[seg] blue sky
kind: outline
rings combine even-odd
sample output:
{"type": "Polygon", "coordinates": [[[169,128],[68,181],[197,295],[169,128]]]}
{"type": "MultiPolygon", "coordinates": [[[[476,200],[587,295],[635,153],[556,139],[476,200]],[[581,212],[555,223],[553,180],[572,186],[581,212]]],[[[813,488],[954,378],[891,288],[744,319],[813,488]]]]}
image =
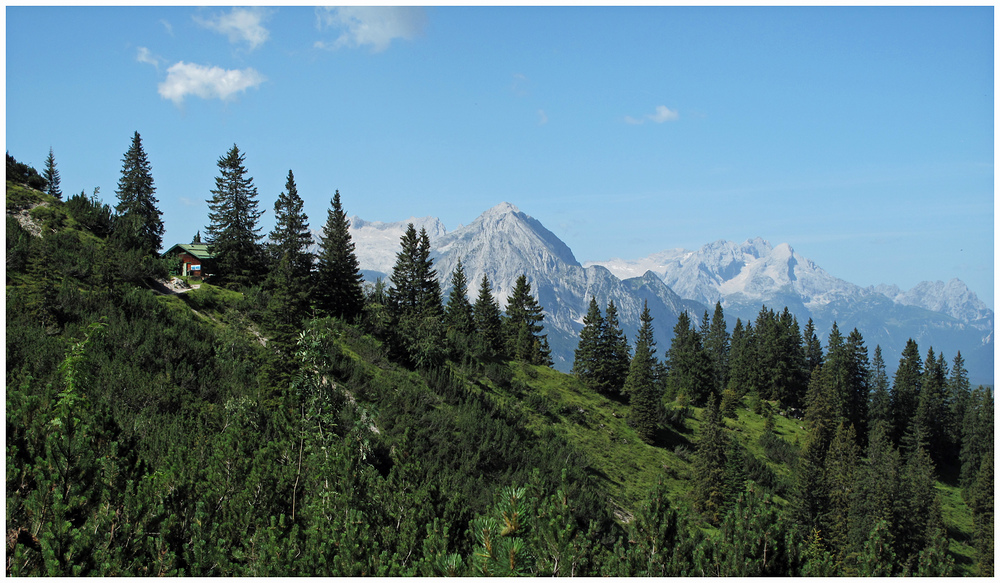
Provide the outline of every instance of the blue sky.
{"type": "Polygon", "coordinates": [[[503,200],[514,203],[566,241],[580,261],[643,257],[659,250],[761,236],[775,245],[786,242],[835,276],[860,285],[895,282],[905,290],[922,280],[962,279],[992,308],[994,286],[994,8],[832,7],[451,8],[6,7],[6,150],[40,170],[51,146],[66,194],[100,187],[102,199],[113,204],[122,159],[135,130],[143,136],[167,230],[165,243],[186,242],[207,223],[207,204],[220,159],[235,142],[259,191],[265,232],[272,227],[272,206],[292,169],[313,228],[321,228],[335,188],[349,213],[385,222],[433,214],[452,230],[503,200]]]}

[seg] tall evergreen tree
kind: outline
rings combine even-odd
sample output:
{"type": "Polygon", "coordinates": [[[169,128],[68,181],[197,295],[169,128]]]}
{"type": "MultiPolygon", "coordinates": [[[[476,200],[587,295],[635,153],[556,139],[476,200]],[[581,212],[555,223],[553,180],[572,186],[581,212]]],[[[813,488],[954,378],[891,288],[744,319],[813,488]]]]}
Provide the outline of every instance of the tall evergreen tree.
{"type": "Polygon", "coordinates": [[[809,375],[818,366],[823,363],[823,355],[822,346],[816,334],[816,330],[812,318],[809,318],[806,327],[803,331],[803,343],[805,347],[805,351],[806,369],[809,375]]]}
{"type": "Polygon", "coordinates": [[[846,427],[842,422],[837,428],[834,438],[826,455],[824,470],[825,488],[828,493],[828,507],[823,519],[827,541],[837,563],[843,563],[850,549],[850,516],[857,479],[856,473],[859,455],[859,450],[853,424],[846,427]]]}
{"type": "Polygon", "coordinates": [[[473,310],[467,296],[468,283],[461,260],[459,260],[452,274],[451,289],[444,311],[445,323],[449,333],[455,332],[465,336],[471,335],[475,330],[473,318],[473,310]]]}
{"type": "MultiPolygon", "coordinates": [[[[888,545],[890,550],[879,554],[894,554],[897,534],[899,490],[901,463],[899,453],[892,445],[887,424],[874,424],[865,454],[859,461],[851,509],[851,545],[857,554],[873,553],[871,534],[880,523],[887,527],[881,535],[881,544],[888,545]]],[[[859,574],[864,574],[865,564],[863,555],[859,560],[859,574]]],[[[888,570],[899,569],[897,565],[887,565],[888,570]]]]}
{"type": "Polygon", "coordinates": [[[392,284],[390,291],[390,300],[397,315],[439,316],[444,312],[441,303],[440,285],[437,281],[437,274],[430,256],[430,245],[426,230],[422,228],[419,235],[411,222],[401,239],[401,251],[397,253],[397,260],[389,279],[392,284]]]}
{"type": "Polygon", "coordinates": [[[612,300],[609,300],[605,313],[604,324],[600,335],[598,349],[598,377],[601,392],[607,395],[617,395],[622,392],[624,383],[630,369],[631,361],[631,355],[627,339],[619,324],[617,308],[612,300]]]}
{"type": "Polygon", "coordinates": [[[960,351],[958,351],[953,361],[949,378],[947,384],[947,388],[949,395],[949,421],[947,425],[948,436],[951,447],[951,457],[957,460],[961,444],[962,423],[969,401],[971,389],[964,360],[960,351]]]}
{"type": "Polygon", "coordinates": [[[752,324],[747,323],[745,329],[741,319],[737,319],[731,338],[727,379],[727,388],[733,391],[737,396],[758,393],[756,367],[757,367],[756,346],[754,339],[754,330],[752,324]]]}
{"type": "Polygon", "coordinates": [[[892,438],[894,444],[899,445],[917,409],[923,366],[920,358],[918,344],[909,338],[902,353],[898,367],[894,377],[891,394],[892,412],[892,438]]]}
{"type": "Polygon", "coordinates": [[[648,304],[644,304],[642,317],[643,325],[650,327],[646,333],[641,333],[638,339],[627,377],[624,383],[623,390],[630,395],[630,422],[635,428],[641,439],[647,443],[653,443],[659,417],[660,402],[662,398],[656,378],[656,359],[653,347],[647,344],[647,338],[652,338],[651,317],[648,310],[648,304]]]}
{"type": "Polygon", "coordinates": [[[505,357],[502,329],[502,319],[499,306],[493,295],[491,285],[488,278],[484,273],[479,289],[476,301],[473,306],[473,317],[478,337],[477,341],[484,356],[491,357],[505,357]]]}
{"type": "Polygon", "coordinates": [[[730,336],[726,328],[726,323],[721,303],[717,301],[707,332],[704,336],[704,345],[708,355],[715,392],[721,395],[727,386],[727,380],[729,366],[730,336]]]}
{"type": "Polygon", "coordinates": [[[320,239],[319,252],[317,257],[315,279],[315,294],[317,306],[322,313],[352,321],[363,312],[364,300],[362,286],[363,278],[349,229],[350,225],[340,199],[339,190],[336,189],[320,239]]]}
{"type": "Polygon", "coordinates": [[[869,384],[870,370],[867,350],[860,332],[855,327],[848,337],[845,347],[847,359],[846,416],[846,422],[855,429],[859,447],[863,447],[867,438],[869,412],[868,408],[871,388],[869,384]]]}
{"type": "Polygon", "coordinates": [[[694,495],[696,508],[705,514],[711,522],[717,524],[723,515],[724,507],[726,452],[729,443],[726,438],[722,416],[717,406],[714,394],[709,394],[693,461],[694,473],[694,495]]]}
{"type": "Polygon", "coordinates": [[[926,362],[921,379],[921,386],[916,410],[904,437],[907,452],[913,451],[917,446],[924,447],[935,464],[941,464],[948,449],[947,444],[946,426],[949,415],[947,399],[946,373],[944,360],[936,357],[932,347],[927,354],[926,362]]]}
{"type": "Polygon", "coordinates": [[[531,293],[531,287],[523,273],[516,281],[510,296],[508,297],[504,325],[507,350],[510,355],[518,360],[535,364],[551,365],[546,335],[541,334],[543,328],[542,323],[544,316],[542,308],[531,293]]]}
{"type": "Polygon", "coordinates": [[[583,328],[580,333],[577,348],[574,353],[573,373],[586,384],[595,390],[603,392],[599,378],[601,341],[604,335],[605,320],[601,314],[600,307],[593,295],[588,306],[588,311],[583,320],[583,328]]]}
{"type": "Polygon", "coordinates": [[[51,146],[50,150],[45,162],[45,165],[42,176],[46,182],[45,193],[58,199],[62,200],[61,181],[59,172],[56,168],[56,164],[51,146]]]}
{"type": "Polygon", "coordinates": [[[313,241],[307,216],[303,210],[304,202],[298,194],[293,172],[289,169],[284,190],[280,193],[274,204],[275,226],[269,234],[269,249],[272,266],[278,263],[287,255],[291,270],[288,275],[296,282],[302,282],[302,288],[306,290],[313,265],[314,255],[307,250],[313,241]]]}
{"type": "Polygon", "coordinates": [[[115,209],[119,219],[115,225],[135,225],[139,230],[134,235],[133,244],[149,253],[155,253],[162,245],[162,237],[165,231],[161,218],[162,212],[158,210],[150,164],[142,145],[140,134],[135,132],[129,149],[124,155],[121,175],[116,192],[119,202],[115,209]]]}
{"type": "MultiPolygon", "coordinates": [[[[270,253],[271,267],[264,287],[270,292],[265,316],[271,329],[275,331],[274,343],[282,354],[275,361],[275,367],[281,373],[291,374],[288,365],[295,360],[290,358],[294,352],[296,338],[309,309],[311,265],[313,257],[308,248],[312,241],[307,217],[303,210],[303,201],[298,195],[291,169],[288,174],[284,191],[280,193],[274,205],[276,225],[269,235],[268,249],[270,253]]],[[[280,373],[276,381],[286,383],[288,379],[280,373]]]]}
{"type": "Polygon", "coordinates": [[[870,371],[869,385],[872,391],[869,403],[869,417],[868,421],[869,433],[873,430],[877,424],[884,424],[886,429],[891,428],[892,414],[889,390],[889,382],[880,346],[876,345],[870,371]]]}
{"type": "Polygon", "coordinates": [[[211,191],[213,197],[207,201],[210,209],[209,218],[210,223],[206,228],[205,237],[220,272],[219,276],[224,282],[238,287],[251,285],[253,281],[262,275],[264,263],[264,254],[260,242],[263,237],[257,223],[264,211],[258,211],[257,190],[244,165],[245,157],[234,144],[227,154],[218,160],[220,174],[216,179],[216,188],[211,191]]]}
{"type": "Polygon", "coordinates": [[[691,325],[690,319],[686,312],[681,311],[674,329],[670,347],[666,354],[666,380],[668,397],[675,397],[682,394],[688,396],[694,404],[702,404],[706,402],[709,394],[714,394],[709,358],[702,345],[700,335],[691,325]]]}

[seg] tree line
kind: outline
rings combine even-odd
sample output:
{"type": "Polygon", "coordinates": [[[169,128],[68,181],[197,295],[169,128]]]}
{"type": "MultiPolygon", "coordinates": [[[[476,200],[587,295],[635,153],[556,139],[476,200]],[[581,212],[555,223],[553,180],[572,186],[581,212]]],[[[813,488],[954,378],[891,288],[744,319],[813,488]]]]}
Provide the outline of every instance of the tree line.
{"type": "MultiPolygon", "coordinates": [[[[671,500],[664,482],[654,487],[626,521],[616,521],[584,453],[554,431],[528,429],[532,387],[513,378],[511,366],[551,365],[540,307],[525,276],[519,278],[502,311],[485,276],[473,301],[461,263],[451,275],[451,293],[443,299],[426,232],[408,225],[389,281],[364,286],[339,193],[335,191],[316,255],[292,171],[275,204],[276,225],[265,239],[258,225],[257,193],[236,145],[220,160],[205,236],[220,263],[217,284],[164,301],[145,289],[150,280],[165,277],[171,266],[157,255],[163,232],[149,163],[137,132],[124,158],[114,209],[86,193],[30,211],[44,229],[38,238],[7,216],[7,573],[13,575],[513,575],[696,576],[952,574],[938,480],[959,485],[972,512],[978,574],[992,575],[993,392],[970,388],[962,360],[908,346],[891,380],[877,346],[870,362],[862,335],[831,329],[824,349],[810,320],[803,331],[790,313],[762,309],[756,320],[727,327],[721,304],[694,325],[690,314],[680,313],[671,344],[658,357],[648,308],[632,346],[620,329],[616,306],[590,303],[573,366],[581,388],[628,404],[636,436],[656,448],[691,434],[689,493],[671,500]],[[759,459],[731,428],[732,418],[752,414],[764,420],[759,459]],[[805,439],[791,443],[776,430],[776,417],[801,410],[805,439]],[[776,476],[775,465],[791,468],[790,478],[776,476]]],[[[8,198],[26,196],[8,183],[8,198]]]]}

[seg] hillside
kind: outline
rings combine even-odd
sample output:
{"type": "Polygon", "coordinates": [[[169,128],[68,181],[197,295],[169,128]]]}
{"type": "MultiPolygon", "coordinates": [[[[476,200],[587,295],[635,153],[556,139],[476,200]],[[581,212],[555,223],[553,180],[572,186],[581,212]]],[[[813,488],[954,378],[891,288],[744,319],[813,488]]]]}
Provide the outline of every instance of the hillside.
{"type": "MultiPolygon", "coordinates": [[[[368,287],[363,315],[353,321],[313,316],[296,325],[290,345],[274,312],[282,290],[266,280],[244,287],[205,282],[184,294],[160,294],[150,288],[176,267],[171,261],[131,250],[117,239],[107,206],[86,197],[60,202],[8,182],[7,263],[7,575],[427,576],[492,574],[623,576],[865,574],[975,574],[983,559],[977,548],[985,503],[951,466],[919,466],[920,456],[896,447],[856,451],[845,488],[863,497],[876,455],[887,455],[899,478],[885,488],[896,522],[867,529],[867,508],[851,502],[851,523],[864,531],[824,542],[802,529],[809,465],[815,462],[818,405],[805,418],[778,399],[724,392],[705,401],[675,390],[673,372],[658,373],[657,427],[650,443],[636,430],[629,396],[600,394],[576,376],[483,351],[480,339],[423,318],[390,320],[389,299],[368,287]],[[908,507],[939,508],[940,525],[908,529],[908,507]],[[11,216],[27,207],[39,237],[11,216]],[[719,476],[715,491],[703,491],[709,474],[719,476]]],[[[991,399],[972,418],[992,433],[991,399]]],[[[618,283],[641,290],[654,282],[618,283]]],[[[828,508],[848,508],[830,496],[828,508]]]]}

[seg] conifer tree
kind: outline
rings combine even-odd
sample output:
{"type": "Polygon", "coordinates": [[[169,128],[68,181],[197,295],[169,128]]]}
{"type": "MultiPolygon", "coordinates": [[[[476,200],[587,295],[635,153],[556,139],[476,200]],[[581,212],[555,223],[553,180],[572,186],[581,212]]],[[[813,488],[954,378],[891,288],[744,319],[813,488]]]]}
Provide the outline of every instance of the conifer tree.
{"type": "Polygon", "coordinates": [[[856,473],[859,454],[854,426],[842,423],[838,426],[826,457],[824,470],[825,488],[828,493],[828,508],[823,518],[824,530],[827,534],[826,538],[837,563],[843,563],[849,551],[850,539],[850,515],[857,478],[856,473]]]}
{"type": "Polygon", "coordinates": [[[869,412],[868,407],[871,388],[869,384],[870,370],[867,349],[864,344],[864,340],[860,332],[855,327],[848,337],[845,347],[847,359],[847,382],[846,423],[855,429],[859,447],[863,447],[867,437],[869,412]]]}
{"type": "Polygon", "coordinates": [[[56,164],[51,146],[50,150],[45,162],[45,165],[42,176],[46,182],[45,193],[56,198],[61,200],[62,194],[60,183],[61,183],[59,172],[56,168],[56,164]]]}
{"type": "Polygon", "coordinates": [[[631,361],[631,355],[627,339],[619,324],[617,308],[613,301],[609,299],[604,318],[604,324],[599,338],[597,375],[601,393],[608,395],[617,395],[621,393],[626,377],[629,372],[631,361]]]}
{"type": "Polygon", "coordinates": [[[448,298],[444,313],[445,321],[449,333],[456,332],[464,336],[471,335],[475,329],[472,306],[469,302],[467,294],[468,283],[461,260],[459,260],[453,273],[451,283],[452,288],[448,298]]]}
{"type": "Polygon", "coordinates": [[[876,345],[871,367],[869,385],[872,391],[869,403],[869,415],[868,424],[869,432],[873,431],[877,424],[884,424],[886,429],[891,428],[891,404],[889,390],[889,383],[880,346],[876,345]]]}
{"type": "Polygon", "coordinates": [[[507,351],[515,359],[534,364],[550,365],[552,361],[549,357],[546,336],[541,334],[544,315],[541,307],[531,293],[531,287],[523,273],[516,281],[513,289],[507,301],[506,316],[504,324],[507,351]]]}
{"type": "Polygon", "coordinates": [[[961,445],[962,423],[969,401],[971,389],[964,360],[959,350],[953,361],[949,378],[947,384],[949,407],[948,438],[951,446],[951,457],[957,458],[961,445]]]}
{"type": "Polygon", "coordinates": [[[290,276],[296,281],[304,282],[301,287],[305,288],[312,269],[314,257],[308,250],[313,241],[307,216],[303,210],[304,202],[298,194],[293,172],[289,169],[284,190],[280,193],[274,205],[275,223],[274,229],[269,233],[269,248],[272,264],[276,264],[287,255],[291,268],[290,276]]]}
{"type": "Polygon", "coordinates": [[[720,395],[727,386],[727,377],[729,366],[730,336],[726,329],[726,324],[723,309],[720,302],[717,302],[710,324],[704,338],[704,345],[709,358],[711,372],[714,383],[714,391],[720,395]]]}
{"type": "MultiPolygon", "coordinates": [[[[897,532],[901,463],[899,453],[892,445],[887,424],[874,424],[872,429],[865,455],[859,460],[851,510],[851,543],[853,548],[865,554],[895,555],[897,532]],[[887,528],[878,535],[878,543],[888,545],[888,549],[870,547],[876,542],[872,540],[872,533],[880,523],[887,528]]],[[[859,568],[863,574],[865,568],[872,569],[861,564],[859,568]]],[[[893,565],[889,565],[888,569],[893,569],[893,565]]]]}
{"type": "Polygon", "coordinates": [[[339,190],[335,190],[328,216],[321,235],[315,273],[317,306],[322,313],[351,321],[355,320],[362,312],[364,304],[362,285],[363,278],[349,229],[350,225],[340,199],[339,190]]]}
{"type": "Polygon", "coordinates": [[[210,223],[206,228],[205,238],[215,258],[221,280],[238,287],[250,286],[263,273],[264,255],[260,242],[263,237],[257,222],[264,212],[258,211],[257,190],[244,165],[245,156],[235,144],[226,154],[218,160],[220,175],[216,177],[216,188],[211,191],[213,197],[207,201],[210,209],[209,218],[210,223]]]}
{"type": "Polygon", "coordinates": [[[276,362],[281,369],[294,360],[289,358],[294,353],[295,339],[308,312],[310,292],[310,280],[313,255],[307,250],[312,241],[307,217],[303,210],[303,200],[298,196],[293,174],[289,169],[284,192],[280,193],[274,205],[276,225],[269,235],[268,249],[270,253],[271,266],[265,285],[270,295],[266,309],[266,318],[276,334],[274,340],[282,355],[276,362]]]}
{"type": "Polygon", "coordinates": [[[484,273],[476,300],[473,306],[473,318],[478,337],[478,341],[485,356],[491,357],[495,356],[503,358],[505,356],[502,332],[502,322],[500,309],[493,295],[491,286],[488,277],[484,273]]]}
{"type": "Polygon", "coordinates": [[[651,317],[648,310],[648,306],[645,302],[642,316],[643,326],[648,327],[647,331],[640,333],[623,389],[630,397],[631,407],[629,421],[635,428],[640,438],[647,443],[653,443],[659,417],[661,396],[656,378],[656,359],[652,347],[647,344],[647,338],[652,338],[651,317]]]}
{"type": "Polygon", "coordinates": [[[595,297],[592,296],[588,307],[588,311],[583,320],[583,328],[580,332],[578,346],[574,353],[573,373],[586,384],[595,390],[602,391],[598,377],[600,366],[600,343],[604,333],[605,322],[595,297]]]}
{"type": "Polygon", "coordinates": [[[813,370],[823,362],[823,354],[821,344],[816,334],[816,330],[812,318],[809,318],[806,327],[803,331],[803,343],[805,347],[806,373],[811,374],[813,370]]]}
{"type": "Polygon", "coordinates": [[[923,365],[920,359],[918,344],[909,338],[902,353],[898,367],[894,377],[891,394],[892,412],[892,437],[894,444],[899,445],[917,409],[923,365]]]}
{"type": "Polygon", "coordinates": [[[941,463],[947,450],[946,437],[946,424],[948,417],[947,391],[945,365],[943,359],[936,358],[932,347],[928,352],[925,366],[921,379],[921,386],[916,410],[904,437],[905,449],[909,453],[919,446],[925,448],[933,461],[937,464],[941,463]]]}
{"type": "Polygon", "coordinates": [[[440,316],[443,312],[441,301],[440,285],[437,280],[437,274],[430,256],[430,244],[426,230],[422,228],[419,235],[411,222],[401,239],[401,251],[397,253],[397,260],[390,278],[392,285],[389,294],[390,300],[397,316],[414,315],[422,317],[431,316],[440,316]]]}
{"type": "Polygon", "coordinates": [[[969,496],[969,502],[973,512],[974,533],[973,539],[977,557],[976,570],[979,577],[990,577],[994,576],[994,471],[994,458],[991,440],[988,454],[984,455],[969,496]]]}
{"type": "Polygon", "coordinates": [[[678,321],[674,328],[670,347],[666,355],[667,375],[666,379],[668,396],[673,397],[683,394],[689,396],[692,403],[699,404],[705,403],[709,394],[714,394],[709,358],[702,345],[700,335],[692,327],[687,313],[682,311],[678,316],[678,321]]]}
{"type": "Polygon", "coordinates": [[[709,394],[693,461],[694,473],[694,495],[696,508],[705,514],[710,521],[717,524],[723,515],[724,506],[726,453],[729,443],[724,432],[724,424],[713,394],[709,394]]]}
{"type": "Polygon", "coordinates": [[[120,224],[129,225],[133,220],[138,229],[133,243],[136,247],[144,249],[146,253],[155,253],[162,245],[162,237],[165,231],[161,218],[162,214],[157,205],[150,164],[144,151],[139,133],[135,131],[131,145],[123,159],[123,166],[116,193],[119,200],[115,210],[121,221],[116,221],[116,228],[120,224]]]}
{"type": "Polygon", "coordinates": [[[737,319],[731,338],[727,379],[727,388],[733,391],[737,396],[758,393],[756,369],[757,365],[756,352],[756,345],[754,341],[754,330],[751,324],[747,324],[745,329],[741,319],[737,319]]]}

